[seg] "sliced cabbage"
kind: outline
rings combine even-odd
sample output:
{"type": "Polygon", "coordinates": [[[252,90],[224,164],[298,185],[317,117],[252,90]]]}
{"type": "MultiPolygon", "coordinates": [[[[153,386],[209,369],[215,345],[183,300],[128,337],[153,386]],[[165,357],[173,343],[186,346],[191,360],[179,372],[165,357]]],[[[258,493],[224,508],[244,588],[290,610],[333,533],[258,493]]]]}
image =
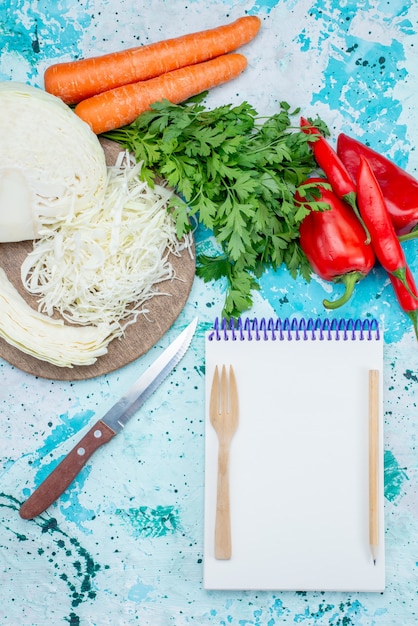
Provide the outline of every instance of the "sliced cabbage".
{"type": "Polygon", "coordinates": [[[98,138],[84,122],[66,105],[58,98],[38,88],[14,81],[5,81],[0,84],[0,242],[12,242],[35,239],[43,225],[56,220],[57,216],[63,216],[79,211],[101,199],[104,194],[106,175],[105,155],[98,138]]]}
{"type": "Polygon", "coordinates": [[[114,336],[117,327],[104,324],[80,327],[65,325],[63,320],[43,315],[29,306],[9,280],[4,270],[0,267],[0,335],[10,344],[27,354],[61,367],[71,367],[75,365],[92,365],[100,355],[107,353],[107,346],[114,336]]]}

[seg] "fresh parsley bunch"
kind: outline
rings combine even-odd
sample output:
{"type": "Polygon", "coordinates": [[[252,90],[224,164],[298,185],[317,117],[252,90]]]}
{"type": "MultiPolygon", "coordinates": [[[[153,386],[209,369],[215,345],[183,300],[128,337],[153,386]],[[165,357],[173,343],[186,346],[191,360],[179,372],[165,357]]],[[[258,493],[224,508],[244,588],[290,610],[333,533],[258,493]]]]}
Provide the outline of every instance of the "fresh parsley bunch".
{"type": "MultiPolygon", "coordinates": [[[[278,114],[261,119],[251,105],[245,102],[237,106],[225,105],[209,110],[202,104],[204,93],[180,105],[174,105],[165,100],[153,105],[151,110],[140,115],[135,122],[118,130],[106,133],[106,137],[117,141],[134,154],[137,161],[143,161],[142,176],[152,185],[157,174],[162,177],[180,194],[172,202],[178,237],[182,237],[190,228],[190,217],[194,215],[197,220],[212,231],[222,250],[220,254],[212,257],[199,255],[196,273],[206,281],[227,278],[228,286],[223,312],[227,318],[236,317],[252,306],[252,291],[259,288],[258,279],[266,268],[278,269],[283,263],[294,278],[299,274],[309,281],[311,270],[298,242],[299,225],[308,210],[294,203],[294,191],[316,167],[308,142],[309,137],[291,124],[290,117],[299,111],[290,112],[290,106],[282,101],[278,114]]],[[[326,132],[326,127],[320,119],[314,123],[326,132]]]]}

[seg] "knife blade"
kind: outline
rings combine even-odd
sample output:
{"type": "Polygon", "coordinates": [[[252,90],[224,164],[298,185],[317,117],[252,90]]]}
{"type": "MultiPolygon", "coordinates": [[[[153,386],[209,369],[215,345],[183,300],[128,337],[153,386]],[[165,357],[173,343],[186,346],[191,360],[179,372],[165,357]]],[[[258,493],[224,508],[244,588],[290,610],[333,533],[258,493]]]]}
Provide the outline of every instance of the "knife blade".
{"type": "Polygon", "coordinates": [[[107,443],[124,428],[126,424],[178,363],[187,351],[197,326],[197,318],[195,318],[145,371],[120,399],[110,408],[102,418],[97,421],[57,466],[20,507],[19,514],[24,519],[31,519],[44,511],[63,493],[92,455],[99,447],[107,443]]]}

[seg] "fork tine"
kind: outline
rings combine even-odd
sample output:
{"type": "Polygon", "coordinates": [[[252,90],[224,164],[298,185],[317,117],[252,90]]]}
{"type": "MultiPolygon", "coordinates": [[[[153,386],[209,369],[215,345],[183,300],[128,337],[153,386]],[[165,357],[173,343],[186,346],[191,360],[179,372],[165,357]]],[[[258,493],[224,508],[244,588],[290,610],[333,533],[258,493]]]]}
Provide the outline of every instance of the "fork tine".
{"type": "Polygon", "coordinates": [[[211,390],[210,403],[210,413],[220,417],[227,414],[236,417],[238,413],[238,394],[236,380],[233,367],[229,365],[229,372],[227,376],[226,366],[222,364],[221,373],[219,377],[219,369],[216,364],[214,372],[211,390]]]}
{"type": "Polygon", "coordinates": [[[229,406],[228,387],[228,383],[227,379],[226,368],[223,364],[221,374],[221,410],[222,414],[229,413],[229,406]]]}
{"type": "Polygon", "coordinates": [[[214,373],[212,385],[211,389],[210,404],[210,413],[212,420],[215,415],[219,413],[219,375],[218,366],[216,365],[214,373]]]}
{"type": "Polygon", "coordinates": [[[236,380],[234,370],[232,366],[230,366],[229,371],[229,394],[230,412],[233,418],[237,420],[238,414],[238,393],[236,380]]]}

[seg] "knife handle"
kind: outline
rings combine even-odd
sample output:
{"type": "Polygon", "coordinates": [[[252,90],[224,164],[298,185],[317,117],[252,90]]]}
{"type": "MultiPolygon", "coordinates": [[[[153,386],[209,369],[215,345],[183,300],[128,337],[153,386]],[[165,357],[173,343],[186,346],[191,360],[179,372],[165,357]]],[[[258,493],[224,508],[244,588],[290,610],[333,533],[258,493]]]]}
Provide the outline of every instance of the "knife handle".
{"type": "Polygon", "coordinates": [[[24,519],[31,519],[43,512],[63,493],[92,455],[98,448],[108,442],[115,436],[115,432],[110,428],[101,420],[98,420],[79,442],[66,456],[22,505],[19,511],[20,516],[24,519]]]}

